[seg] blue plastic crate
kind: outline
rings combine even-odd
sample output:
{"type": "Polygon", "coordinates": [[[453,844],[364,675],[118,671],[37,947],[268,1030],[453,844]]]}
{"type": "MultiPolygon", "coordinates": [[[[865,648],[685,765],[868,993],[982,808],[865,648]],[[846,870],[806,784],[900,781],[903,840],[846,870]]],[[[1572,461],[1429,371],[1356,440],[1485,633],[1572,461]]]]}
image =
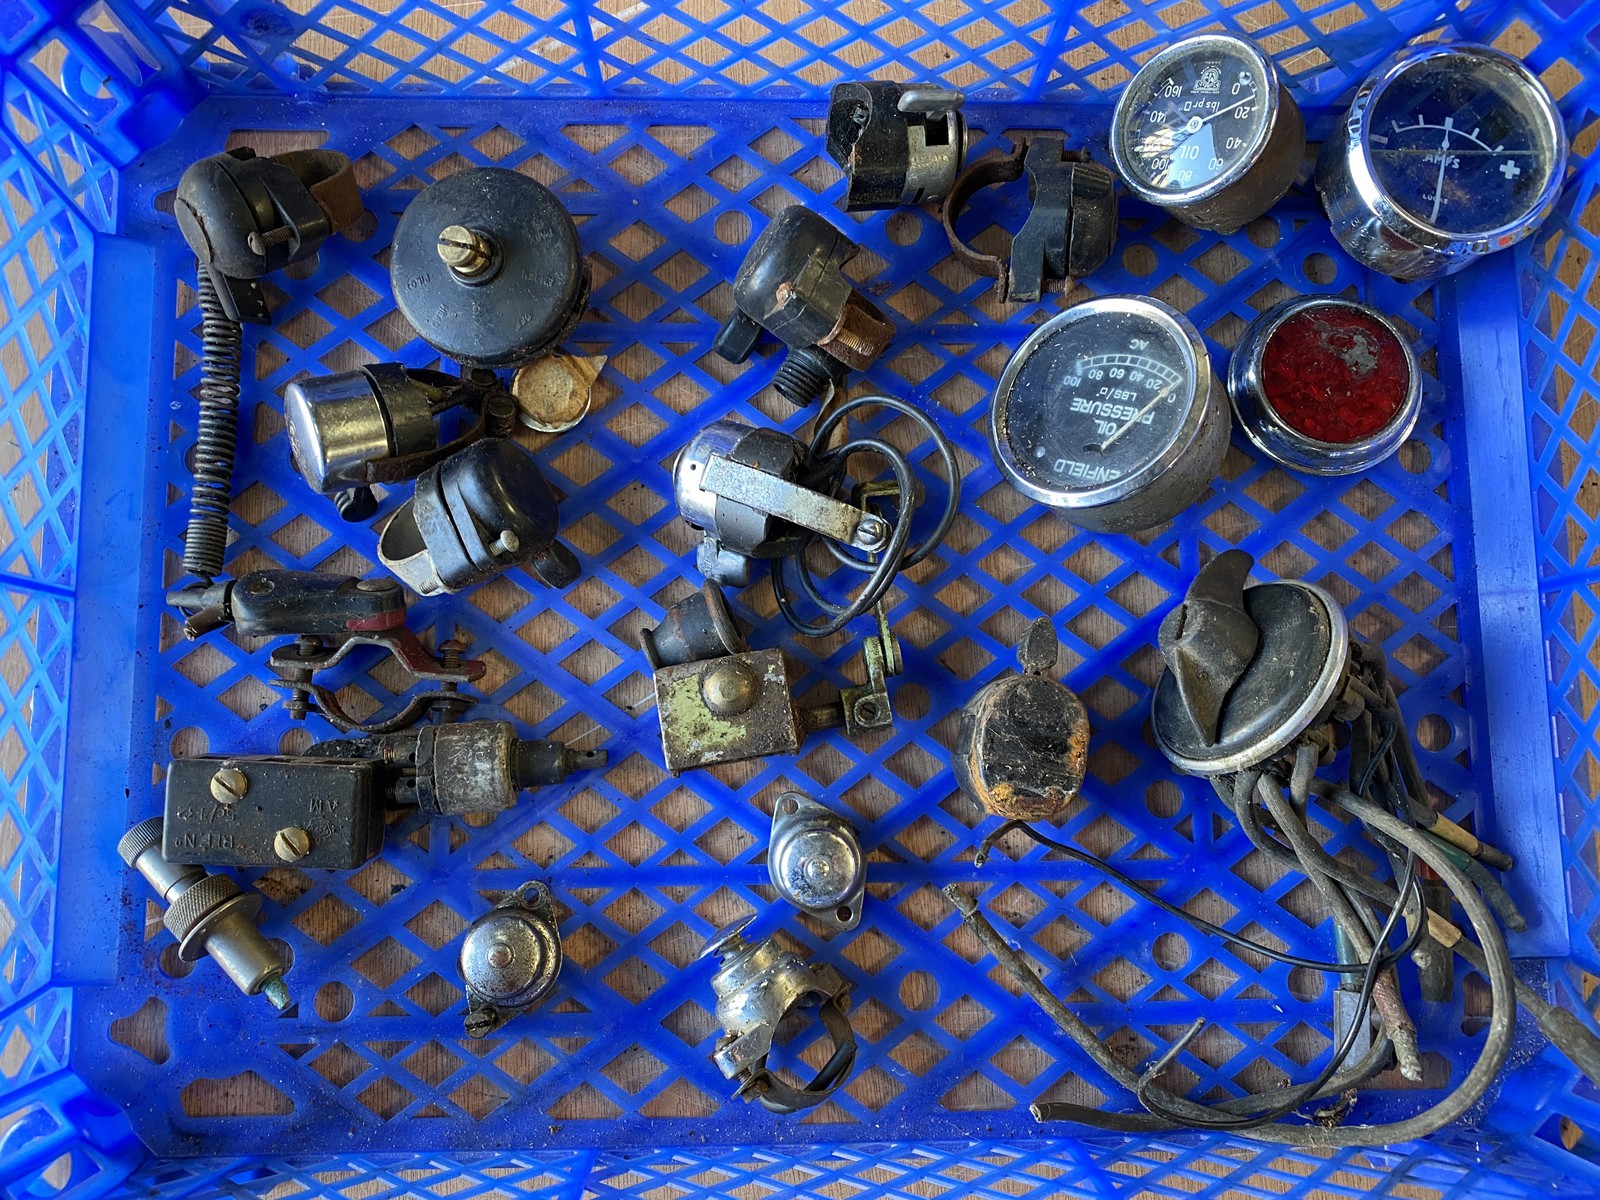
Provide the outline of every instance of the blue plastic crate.
{"type": "MultiPolygon", "coordinates": [[[[977,820],[946,767],[954,711],[1010,663],[1012,640],[1035,614],[1052,616],[1094,723],[1093,776],[1066,832],[1178,900],[1297,945],[1309,936],[1295,882],[1255,874],[1246,843],[1195,782],[1175,779],[1142,735],[1157,622],[1209,548],[1244,545],[1267,571],[1323,583],[1394,660],[1427,772],[1484,833],[1517,853],[1516,897],[1539,920],[1512,948],[1555,997],[1593,1009],[1600,919],[1594,581],[1600,577],[1600,388],[1595,381],[1600,12],[1576,0],[1450,5],[1404,0],[1235,5],[1104,0],[1074,12],[1045,0],[771,0],[757,7],[716,0],[0,0],[0,920],[0,1194],[607,1196],[1523,1195],[1600,1191],[1591,1140],[1563,1149],[1560,1119],[1600,1131],[1596,1097],[1530,1034],[1503,1086],[1464,1129],[1412,1147],[1315,1155],[1222,1137],[1133,1138],[1035,1126],[1028,1100],[1122,1096],[979,954],[936,888],[973,877],[1054,986],[1127,1044],[1157,1044],[1199,1014],[1214,1026],[1181,1060],[1201,1093],[1307,1074],[1327,1048],[1327,994],[1280,966],[1252,964],[1064,863],[968,866],[977,820]],[[668,778],[633,632],[691,586],[693,547],[664,494],[670,457],[700,423],[727,414],[801,424],[764,396],[771,364],[732,369],[709,352],[744,245],[791,199],[834,209],[843,188],[819,138],[827,86],[842,75],[934,76],[967,89],[985,150],[1011,129],[1060,128],[1093,147],[1134,65],[1173,37],[1219,26],[1256,37],[1292,79],[1316,139],[1364,70],[1405,40],[1435,29],[1511,45],[1550,81],[1576,145],[1562,209],[1537,238],[1432,290],[1372,277],[1342,255],[1305,190],[1235,237],[1200,234],[1129,203],[1116,256],[1088,289],[1153,293],[1192,313],[1219,366],[1249,316],[1293,291],[1352,291],[1410,324],[1435,376],[1414,441],[1363,480],[1293,480],[1236,446],[1212,495],[1169,529],[1135,539],[1085,536],[1016,497],[991,464],[982,433],[988,384],[1024,332],[1064,301],[1006,310],[949,257],[935,221],[910,210],[859,220],[862,277],[902,329],[868,383],[933,406],[964,455],[966,507],[943,552],[901,581],[893,613],[907,647],[895,732],[873,743],[818,737],[798,757],[668,778]],[[549,183],[579,219],[596,286],[575,342],[609,355],[597,409],[573,435],[530,442],[557,486],[586,580],[556,596],[520,575],[416,606],[412,621],[489,659],[484,711],[612,754],[610,770],[537,795],[490,825],[410,819],[391,829],[383,860],[353,875],[269,871],[266,930],[292,950],[298,1009],[280,1018],[202,965],[185,977],[112,849],[128,823],[157,811],[161,767],[175,752],[272,750],[307,738],[270,702],[264,648],[218,634],[185,643],[158,598],[178,568],[199,348],[190,259],[161,203],[186,163],[232,139],[287,145],[318,139],[355,157],[376,235],[329,245],[315,275],[273,281],[285,297],[272,328],[250,332],[233,567],[371,567],[372,530],[344,527],[290,470],[277,393],[293,376],[393,357],[422,366],[433,356],[392,311],[383,248],[413,190],[467,165],[508,165],[549,183]],[[726,918],[767,907],[764,803],[790,785],[845,806],[873,852],[863,926],[822,941],[791,919],[783,929],[853,980],[862,1056],[851,1084],[801,1122],[733,1101],[712,1063],[707,968],[691,956],[726,918]],[[452,937],[498,893],[534,876],[553,883],[570,960],[555,1001],[480,1044],[462,1037],[452,937]]],[[[797,646],[759,587],[742,598],[762,644],[782,640],[815,684],[845,680],[856,651],[844,638],[797,646]]],[[[394,703],[381,670],[348,679],[358,703],[394,703]]],[[[1374,1092],[1363,1112],[1400,1111],[1405,1094],[1374,1092]]],[[[1427,1011],[1431,1027],[1461,1028],[1460,1005],[1427,1011]]]]}

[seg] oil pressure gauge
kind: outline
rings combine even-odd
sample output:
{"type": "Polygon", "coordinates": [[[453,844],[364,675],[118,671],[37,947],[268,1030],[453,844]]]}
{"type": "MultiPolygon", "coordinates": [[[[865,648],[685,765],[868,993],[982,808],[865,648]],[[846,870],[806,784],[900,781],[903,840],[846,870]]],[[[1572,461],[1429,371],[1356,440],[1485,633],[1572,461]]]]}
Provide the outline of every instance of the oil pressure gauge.
{"type": "Polygon", "coordinates": [[[1115,165],[1132,193],[1194,227],[1230,234],[1264,213],[1284,195],[1300,171],[1305,149],[1304,119],[1270,60],[1248,40],[1226,35],[1202,35],[1176,42],[1151,58],[1127,84],[1114,110],[1110,142],[1115,165]]]}
{"type": "Polygon", "coordinates": [[[1123,296],[1092,299],[1063,311],[1033,331],[1016,350],[997,383],[990,414],[990,440],[997,464],[1012,484],[1029,497],[1058,509],[1079,527],[1120,534],[1155,527],[1197,500],[1216,476],[1229,441],[1229,405],[1213,373],[1200,334],[1182,314],[1153,298],[1123,296]]]}
{"type": "Polygon", "coordinates": [[[1532,233],[1554,208],[1564,177],[1568,143],[1555,103],[1541,82],[1522,62],[1488,46],[1459,43],[1423,46],[1401,54],[1362,84],[1341,127],[1342,134],[1323,145],[1316,181],[1335,234],[1352,257],[1374,269],[1406,281],[1434,279],[1459,271],[1482,255],[1514,245],[1532,233]]]}

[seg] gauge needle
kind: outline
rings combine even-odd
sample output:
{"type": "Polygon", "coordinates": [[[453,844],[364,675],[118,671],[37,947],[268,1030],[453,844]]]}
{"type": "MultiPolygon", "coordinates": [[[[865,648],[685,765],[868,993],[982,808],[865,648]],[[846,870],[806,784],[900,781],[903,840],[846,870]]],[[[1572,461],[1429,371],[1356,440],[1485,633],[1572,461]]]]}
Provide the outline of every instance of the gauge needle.
{"type": "Polygon", "coordinates": [[[1201,125],[1208,123],[1218,117],[1256,99],[1256,94],[1250,94],[1215,112],[1201,119],[1201,125]]]}
{"type": "Polygon", "coordinates": [[[1181,380],[1176,380],[1156,395],[1131,418],[1104,441],[1086,448],[1102,453],[1125,434],[1130,429],[1152,411],[1154,407],[1169,396],[1176,388],[1181,380]]]}
{"type": "Polygon", "coordinates": [[[1430,222],[1436,221],[1442,202],[1442,194],[1443,182],[1449,159],[1450,134],[1447,128],[1442,142],[1440,152],[1440,165],[1436,185],[1435,197],[1430,217],[1430,222]]]}

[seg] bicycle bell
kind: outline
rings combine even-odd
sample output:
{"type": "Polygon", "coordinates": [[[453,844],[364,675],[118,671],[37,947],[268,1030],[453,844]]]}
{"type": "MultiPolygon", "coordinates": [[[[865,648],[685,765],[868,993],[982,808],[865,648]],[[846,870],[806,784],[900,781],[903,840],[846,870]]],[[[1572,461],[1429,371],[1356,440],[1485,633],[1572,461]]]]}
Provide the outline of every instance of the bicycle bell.
{"type": "Polygon", "coordinates": [[[1413,350],[1392,321],[1368,305],[1334,296],[1301,296],[1277,304],[1250,323],[1228,363],[1228,393],[1244,434],[1259,450],[1285,466],[1314,475],[1342,475],[1366,469],[1392,455],[1413,431],[1422,403],[1422,375],[1413,350]]]}
{"type": "Polygon", "coordinates": [[[541,357],[573,330],[586,304],[590,280],[573,220],[551,191],[535,180],[502,168],[475,168],[451,175],[420,192],[405,210],[395,231],[390,266],[392,289],[401,312],[424,340],[447,357],[471,366],[508,369],[541,357]]]}
{"type": "Polygon", "coordinates": [[[1336,237],[1351,256],[1368,267],[1406,281],[1432,280],[1458,271],[1484,255],[1510,247],[1530,235],[1552,211],[1564,181],[1569,146],[1558,108],[1542,81],[1517,59],[1488,46],[1457,43],[1424,45],[1398,55],[1362,83],[1344,120],[1320,151],[1316,183],[1336,237]]]}
{"type": "Polygon", "coordinates": [[[173,212],[183,236],[212,280],[228,320],[261,324],[271,321],[260,279],[277,270],[312,258],[332,233],[348,231],[363,214],[363,205],[348,156],[331,150],[303,150],[262,157],[246,146],[199,160],[186,169],[178,183],[173,212]]]}
{"type": "Polygon", "coordinates": [[[1117,296],[1092,299],[1061,312],[1033,331],[1015,351],[996,386],[990,416],[990,443],[1002,473],[1026,496],[1055,508],[1080,528],[1122,534],[1154,527],[1197,501],[1216,477],[1228,445],[1230,420],[1227,403],[1212,371],[1202,338],[1186,316],[1150,297],[1117,296]]]}
{"type": "Polygon", "coordinates": [[[377,550],[380,561],[421,596],[460,591],[521,564],[545,585],[562,589],[576,581],[580,568],[572,551],[557,539],[559,520],[556,500],[531,454],[518,443],[490,437],[473,444],[419,475],[413,497],[406,501],[383,528],[377,550]]]}
{"type": "Polygon", "coordinates": [[[938,201],[948,194],[963,163],[966,143],[966,122],[960,111],[966,98],[962,92],[935,86],[907,85],[885,80],[836,83],[830,92],[826,149],[846,175],[845,211],[851,212],[886,209],[938,201]]]}
{"type": "Polygon", "coordinates": [[[1232,35],[1206,34],[1177,41],[1150,58],[1124,88],[1113,113],[1110,146],[1117,169],[1135,197],[1162,208],[1189,226],[1230,234],[1269,210],[1288,190],[1300,172],[1307,140],[1302,114],[1269,58],[1249,41],[1232,35]]]}
{"type": "Polygon", "coordinates": [[[1155,688],[1152,713],[1155,743],[1178,770],[1201,776],[1229,774],[1272,761],[1329,720],[1341,702],[1350,670],[1350,639],[1343,611],[1326,591],[1302,581],[1281,581],[1245,586],[1254,561],[1244,550],[1232,549],[1215,556],[1197,573],[1182,602],[1164,617],[1157,638],[1166,667],[1155,688]]]}

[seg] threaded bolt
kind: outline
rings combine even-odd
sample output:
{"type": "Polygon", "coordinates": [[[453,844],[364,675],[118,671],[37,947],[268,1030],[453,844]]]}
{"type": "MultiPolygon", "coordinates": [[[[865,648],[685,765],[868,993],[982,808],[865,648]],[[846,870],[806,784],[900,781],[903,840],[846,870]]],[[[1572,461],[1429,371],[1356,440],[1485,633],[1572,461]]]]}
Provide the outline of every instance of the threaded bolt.
{"type": "Polygon", "coordinates": [[[218,804],[229,805],[235,804],[246,795],[249,789],[249,778],[237,768],[225,766],[219,769],[213,776],[210,782],[210,791],[213,798],[218,804]]]}
{"type": "Polygon", "coordinates": [[[451,225],[440,232],[437,241],[437,252],[441,261],[460,277],[471,278],[482,274],[490,266],[493,256],[493,246],[484,236],[461,225],[451,225]]]}
{"type": "Polygon", "coordinates": [[[305,829],[298,827],[288,827],[277,831],[274,841],[274,850],[278,857],[286,862],[295,862],[309,854],[314,844],[312,837],[305,829]]]}
{"type": "Polygon", "coordinates": [[[798,407],[803,407],[825,394],[834,375],[817,352],[808,348],[791,349],[774,377],[774,385],[779,394],[798,407]]]}
{"type": "Polygon", "coordinates": [[[487,547],[493,556],[514,556],[520,549],[520,539],[513,530],[506,529],[500,531],[499,536],[487,547]]]}
{"type": "Polygon", "coordinates": [[[247,235],[247,247],[259,257],[265,257],[271,247],[288,242],[294,235],[293,226],[281,225],[263,233],[253,231],[247,235]]]}

